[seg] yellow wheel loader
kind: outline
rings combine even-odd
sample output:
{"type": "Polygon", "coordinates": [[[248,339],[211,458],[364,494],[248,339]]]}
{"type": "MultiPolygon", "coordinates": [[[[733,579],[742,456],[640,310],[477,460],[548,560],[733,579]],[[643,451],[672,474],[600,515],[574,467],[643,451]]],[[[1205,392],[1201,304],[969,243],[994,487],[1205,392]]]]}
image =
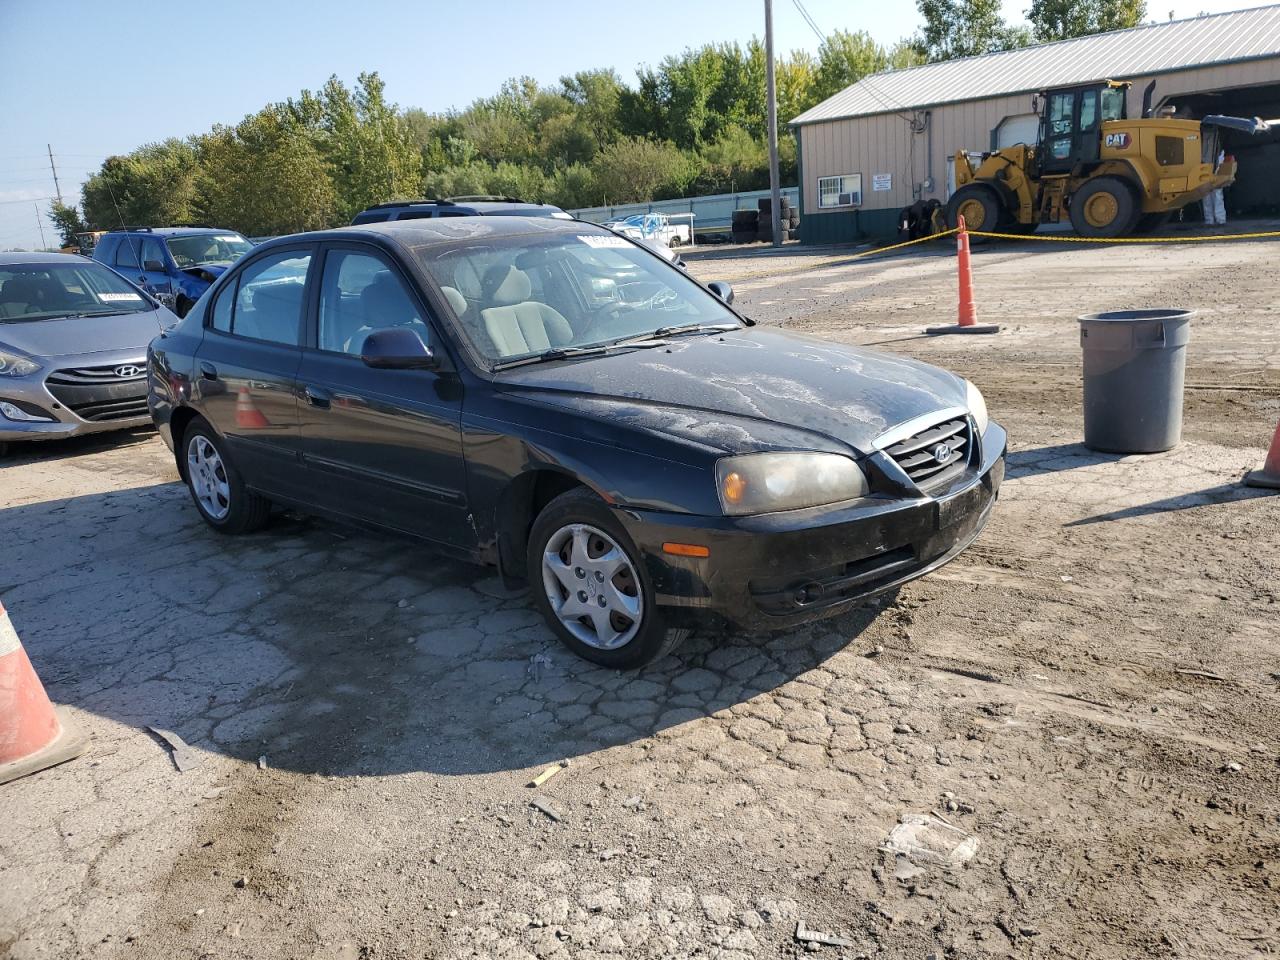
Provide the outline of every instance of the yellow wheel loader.
{"type": "Polygon", "coordinates": [[[1004,233],[1031,233],[1042,223],[1057,223],[1067,216],[1078,235],[1093,238],[1107,238],[1155,230],[1180,208],[1234,182],[1236,166],[1233,158],[1217,163],[1221,127],[1254,134],[1271,129],[1268,120],[1210,116],[1198,121],[1175,119],[1167,108],[1153,115],[1150,106],[1154,83],[1145,90],[1143,118],[1132,120],[1126,116],[1128,82],[1107,82],[1055,89],[1038,95],[1033,102],[1040,119],[1037,145],[1019,144],[985,154],[976,168],[964,150],[955,154],[955,190],[945,209],[946,225],[954,228],[962,215],[968,229],[1004,233]]]}

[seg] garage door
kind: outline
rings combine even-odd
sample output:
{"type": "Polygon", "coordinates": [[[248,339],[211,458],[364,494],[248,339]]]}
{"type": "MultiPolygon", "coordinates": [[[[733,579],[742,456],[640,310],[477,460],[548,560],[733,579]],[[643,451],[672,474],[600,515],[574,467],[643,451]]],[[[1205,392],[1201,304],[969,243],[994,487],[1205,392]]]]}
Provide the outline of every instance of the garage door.
{"type": "Polygon", "coordinates": [[[1036,114],[1026,114],[1007,117],[1001,122],[996,131],[996,148],[1000,149],[1018,144],[1034,145],[1037,141],[1039,120],[1036,114]]]}

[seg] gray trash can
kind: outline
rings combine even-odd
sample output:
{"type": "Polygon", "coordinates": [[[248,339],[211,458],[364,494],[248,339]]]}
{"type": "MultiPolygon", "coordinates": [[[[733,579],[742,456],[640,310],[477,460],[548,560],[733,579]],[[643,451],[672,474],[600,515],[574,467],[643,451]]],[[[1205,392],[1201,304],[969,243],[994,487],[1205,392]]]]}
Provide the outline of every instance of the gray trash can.
{"type": "Polygon", "coordinates": [[[1177,446],[1181,434],[1186,347],[1189,340],[1192,311],[1169,309],[1150,309],[1084,315],[1079,318],[1083,353],[1084,445],[1097,451],[1125,453],[1155,453],[1177,446]]]}

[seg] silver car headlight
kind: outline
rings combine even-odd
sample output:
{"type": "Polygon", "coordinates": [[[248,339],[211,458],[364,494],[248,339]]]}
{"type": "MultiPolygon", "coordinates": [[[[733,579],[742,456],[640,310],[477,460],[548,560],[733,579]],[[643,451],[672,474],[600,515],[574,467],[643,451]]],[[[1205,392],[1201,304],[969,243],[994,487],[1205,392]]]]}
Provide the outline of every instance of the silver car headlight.
{"type": "Polygon", "coordinates": [[[22,377],[36,372],[42,368],[39,364],[25,357],[15,354],[0,350],[0,377],[22,377]]]}
{"type": "Polygon", "coordinates": [[[764,453],[721,459],[717,464],[717,485],[720,502],[725,515],[749,515],[798,509],[847,501],[866,495],[868,487],[864,474],[852,459],[837,454],[817,453],[764,453]]]}
{"type": "Polygon", "coordinates": [[[980,436],[986,433],[989,423],[989,417],[984,397],[974,384],[966,380],[966,405],[975,422],[980,436]]]}

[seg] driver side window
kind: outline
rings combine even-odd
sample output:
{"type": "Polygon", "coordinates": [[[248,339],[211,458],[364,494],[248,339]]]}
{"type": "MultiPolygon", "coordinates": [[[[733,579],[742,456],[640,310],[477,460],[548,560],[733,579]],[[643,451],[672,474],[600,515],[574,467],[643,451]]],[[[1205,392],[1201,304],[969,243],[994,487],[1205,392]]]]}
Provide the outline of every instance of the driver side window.
{"type": "Polygon", "coordinates": [[[430,344],[429,330],[418,307],[395,271],[379,257],[354,251],[336,249],[329,251],[326,256],[320,291],[318,336],[317,345],[322,350],[358,356],[366,336],[375,330],[398,326],[409,326],[417,331],[424,343],[430,344]]]}

